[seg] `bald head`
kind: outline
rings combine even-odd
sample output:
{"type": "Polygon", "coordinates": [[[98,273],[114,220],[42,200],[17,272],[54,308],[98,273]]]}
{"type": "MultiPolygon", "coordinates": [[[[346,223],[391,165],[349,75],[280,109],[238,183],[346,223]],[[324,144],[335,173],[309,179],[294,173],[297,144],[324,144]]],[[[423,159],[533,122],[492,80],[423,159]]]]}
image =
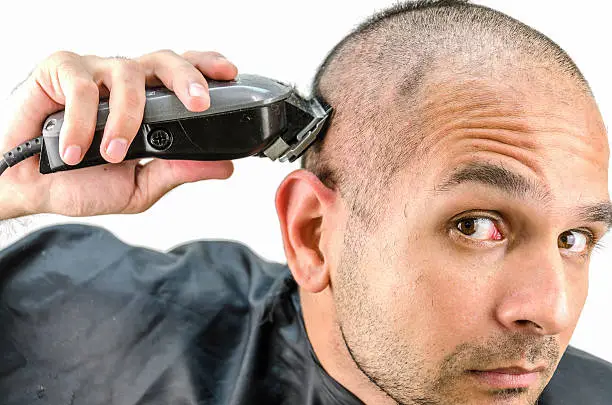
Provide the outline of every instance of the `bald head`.
{"type": "Polygon", "coordinates": [[[425,156],[428,136],[443,125],[444,117],[438,113],[446,98],[461,97],[463,87],[483,88],[481,104],[495,101],[496,89],[503,89],[506,95],[515,94],[518,101],[527,93],[537,91],[544,97],[558,97],[591,96],[588,84],[569,56],[557,45],[545,36],[524,24],[498,11],[457,0],[407,2],[380,12],[361,24],[330,52],[317,73],[313,86],[313,94],[326,100],[335,110],[326,137],[307,151],[302,161],[302,167],[315,173],[328,187],[338,189],[349,203],[352,214],[370,229],[375,226],[387,200],[391,180],[398,171],[419,156],[425,156]],[[454,92],[440,92],[441,86],[454,92]]]}

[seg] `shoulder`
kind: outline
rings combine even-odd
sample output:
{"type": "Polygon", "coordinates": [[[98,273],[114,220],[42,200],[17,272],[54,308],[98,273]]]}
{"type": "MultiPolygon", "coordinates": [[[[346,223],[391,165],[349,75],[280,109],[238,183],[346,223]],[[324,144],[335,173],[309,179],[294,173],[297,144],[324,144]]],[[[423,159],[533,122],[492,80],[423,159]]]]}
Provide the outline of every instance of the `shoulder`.
{"type": "Polygon", "coordinates": [[[52,226],[32,232],[0,252],[0,346],[4,360],[0,362],[0,397],[11,403],[30,403],[29,398],[36,397],[38,387],[44,387],[47,403],[68,403],[74,395],[74,376],[79,376],[79,385],[86,388],[76,394],[85,403],[115,403],[118,398],[156,398],[142,403],[182,403],[190,392],[206,401],[213,398],[224,398],[226,385],[218,381],[230,381],[243,371],[241,357],[261,341],[268,349],[269,341],[264,339],[263,328],[278,297],[291,291],[290,274],[286,265],[265,261],[240,242],[203,240],[185,243],[165,252],[127,244],[107,230],[96,226],[70,224],[52,226]],[[166,387],[187,387],[168,391],[166,387]]]}
{"type": "Polygon", "coordinates": [[[264,259],[240,242],[227,240],[201,240],[186,242],[165,252],[126,243],[109,231],[101,227],[82,224],[62,224],[39,229],[25,236],[0,252],[0,268],[11,269],[10,274],[4,274],[9,287],[28,290],[37,289],[39,285],[35,280],[53,280],[56,288],[65,290],[77,285],[113,292],[135,293],[152,290],[159,293],[181,296],[184,291],[198,292],[200,296],[206,297],[206,292],[217,291],[216,297],[238,302],[246,300],[253,290],[264,293],[290,274],[285,264],[271,262],[264,259]],[[156,288],[162,284],[166,286],[162,291],[156,288]]]}
{"type": "Polygon", "coordinates": [[[543,403],[559,405],[569,404],[608,405],[612,402],[612,364],[602,359],[569,345],[543,395],[543,403]]]}

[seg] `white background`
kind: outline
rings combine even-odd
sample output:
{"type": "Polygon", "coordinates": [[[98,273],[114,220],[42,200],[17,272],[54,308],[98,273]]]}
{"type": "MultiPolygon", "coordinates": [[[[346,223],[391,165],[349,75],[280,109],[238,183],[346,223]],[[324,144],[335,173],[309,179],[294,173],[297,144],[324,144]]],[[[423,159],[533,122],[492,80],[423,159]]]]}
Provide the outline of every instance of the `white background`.
{"type": "MultiPolygon", "coordinates": [[[[5,100],[13,88],[27,76],[37,63],[56,50],[69,50],[82,54],[96,54],[102,56],[136,56],[159,49],[170,48],[180,53],[187,50],[216,50],[222,52],[238,66],[240,72],[261,74],[297,85],[300,90],[307,91],[315,70],[330,48],[366,16],[393,3],[387,0],[353,1],[311,0],[305,1],[273,0],[211,1],[129,1],[105,0],[97,2],[56,0],[9,2],[4,5],[0,33],[2,51],[0,83],[0,97],[5,100]]],[[[26,231],[56,222],[85,222],[104,226],[128,243],[164,250],[193,239],[231,239],[241,241],[265,258],[285,263],[280,230],[274,206],[275,191],[282,179],[299,165],[254,158],[235,160],[235,172],[228,181],[215,180],[184,185],[171,192],[145,213],[129,216],[114,215],[92,218],[70,218],[48,215],[34,217],[26,231]]],[[[591,84],[606,122],[612,121],[611,67],[612,37],[609,2],[603,0],[573,1],[481,0],[476,2],[501,10],[545,33],[562,46],[575,60],[591,84]]],[[[595,254],[592,262],[590,294],[571,344],[612,362],[612,328],[609,323],[612,304],[612,248],[606,247],[595,254]]]]}

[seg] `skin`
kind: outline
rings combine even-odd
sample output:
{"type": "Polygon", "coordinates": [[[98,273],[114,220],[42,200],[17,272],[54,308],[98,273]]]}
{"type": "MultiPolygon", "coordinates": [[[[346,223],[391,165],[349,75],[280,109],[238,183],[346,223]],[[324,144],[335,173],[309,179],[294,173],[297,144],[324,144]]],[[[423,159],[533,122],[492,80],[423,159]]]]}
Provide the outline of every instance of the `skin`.
{"type": "Polygon", "coordinates": [[[583,207],[601,203],[609,210],[608,175],[609,150],[605,128],[596,103],[569,80],[534,71],[529,79],[504,72],[503,80],[437,76],[428,83],[423,111],[427,134],[421,158],[407,162],[405,169],[389,182],[390,192],[383,220],[374,232],[367,233],[352,218],[340,193],[321,184],[312,174],[300,169],[287,176],[277,191],[276,202],[288,264],[299,286],[307,333],[320,362],[329,374],[367,404],[534,404],[553,373],[571,337],[587,296],[590,247],[579,247],[590,232],[597,241],[607,232],[609,219],[579,214],[583,207]],[[526,179],[533,192],[509,190],[479,180],[445,183],[459,169],[476,164],[495,165],[526,179]],[[526,368],[543,367],[533,385],[514,393],[484,384],[471,370],[488,370],[514,366],[526,368]],[[481,217],[476,236],[463,234],[457,219],[481,217]],[[576,240],[572,247],[558,240],[569,233],[576,240]]]}

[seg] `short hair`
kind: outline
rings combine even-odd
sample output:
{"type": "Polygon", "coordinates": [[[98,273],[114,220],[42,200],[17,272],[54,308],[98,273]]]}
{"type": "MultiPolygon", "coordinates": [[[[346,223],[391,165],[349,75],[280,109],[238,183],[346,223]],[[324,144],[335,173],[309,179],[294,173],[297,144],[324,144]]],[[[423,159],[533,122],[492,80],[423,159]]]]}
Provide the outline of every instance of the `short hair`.
{"type": "Polygon", "coordinates": [[[312,86],[312,95],[326,101],[334,110],[326,134],[306,151],[301,162],[301,168],[311,171],[328,187],[338,190],[348,202],[351,215],[357,217],[370,231],[378,224],[388,198],[390,179],[419,151],[426,132],[419,122],[419,108],[426,96],[423,91],[427,79],[443,67],[474,75],[483,67],[500,66],[508,70],[516,69],[528,71],[538,67],[566,77],[592,97],[589,85],[580,71],[564,50],[542,33],[499,11],[464,0],[424,0],[400,3],[375,14],[360,24],[330,51],[316,72],[312,86]],[[411,117],[402,123],[389,119],[393,109],[402,108],[402,117],[411,117]],[[399,141],[395,134],[403,134],[399,141]]]}

